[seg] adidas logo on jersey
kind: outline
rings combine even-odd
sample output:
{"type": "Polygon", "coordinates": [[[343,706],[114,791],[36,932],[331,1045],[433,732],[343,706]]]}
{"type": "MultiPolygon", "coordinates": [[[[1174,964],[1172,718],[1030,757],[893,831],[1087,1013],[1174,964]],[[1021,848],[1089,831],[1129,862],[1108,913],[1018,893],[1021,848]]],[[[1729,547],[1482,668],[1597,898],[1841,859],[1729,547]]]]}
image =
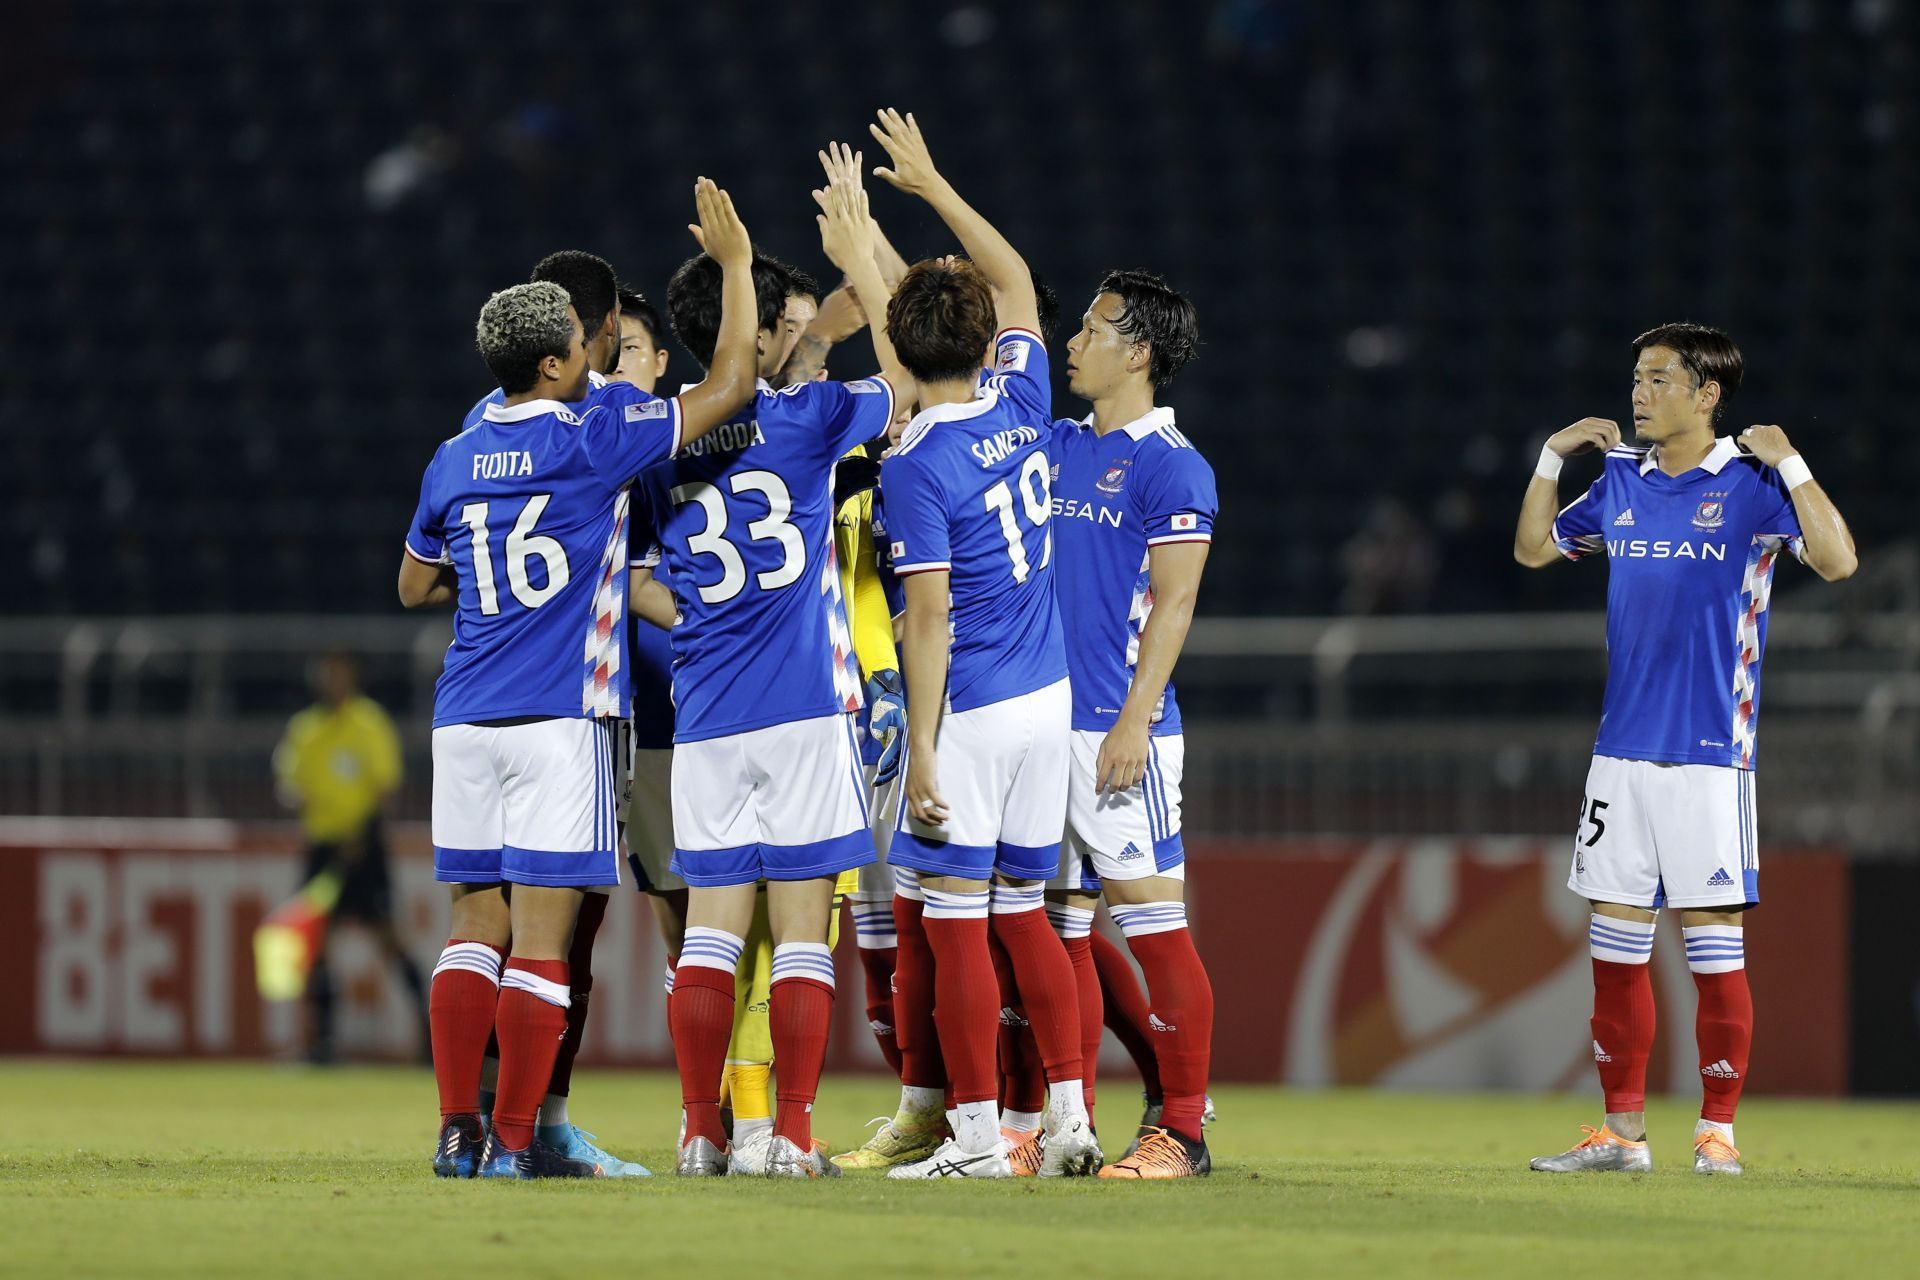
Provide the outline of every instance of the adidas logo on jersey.
{"type": "Polygon", "coordinates": [[[1701,1068],[1701,1075],[1723,1079],[1740,1079],[1740,1073],[1733,1068],[1725,1058],[1701,1068]]]}
{"type": "Polygon", "coordinates": [[[1155,1014],[1149,1013],[1149,1029],[1158,1032],[1172,1032],[1178,1029],[1176,1025],[1166,1023],[1155,1014]]]}
{"type": "Polygon", "coordinates": [[[1135,842],[1129,841],[1118,854],[1119,860],[1135,860],[1144,856],[1143,852],[1135,842]]]}
{"type": "Polygon", "coordinates": [[[1613,1060],[1612,1055],[1608,1055],[1596,1039],[1592,1043],[1594,1060],[1599,1063],[1611,1063],[1613,1060]]]}
{"type": "Polygon", "coordinates": [[[1635,526],[1636,522],[1630,508],[1621,513],[1613,523],[1617,527],[1630,527],[1635,526]]]}
{"type": "Polygon", "coordinates": [[[1707,882],[1707,887],[1725,887],[1730,886],[1734,883],[1732,878],[1724,868],[1719,868],[1707,882]]]}

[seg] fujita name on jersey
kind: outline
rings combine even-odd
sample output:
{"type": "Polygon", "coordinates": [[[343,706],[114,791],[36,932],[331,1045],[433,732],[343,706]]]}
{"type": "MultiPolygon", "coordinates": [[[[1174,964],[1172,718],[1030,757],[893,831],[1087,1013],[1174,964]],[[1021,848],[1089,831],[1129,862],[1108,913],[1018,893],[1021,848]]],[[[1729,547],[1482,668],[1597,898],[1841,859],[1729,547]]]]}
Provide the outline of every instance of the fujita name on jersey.
{"type": "Polygon", "coordinates": [[[472,460],[472,478],[489,480],[534,475],[534,470],[531,452],[515,450],[474,454],[472,460]]]}

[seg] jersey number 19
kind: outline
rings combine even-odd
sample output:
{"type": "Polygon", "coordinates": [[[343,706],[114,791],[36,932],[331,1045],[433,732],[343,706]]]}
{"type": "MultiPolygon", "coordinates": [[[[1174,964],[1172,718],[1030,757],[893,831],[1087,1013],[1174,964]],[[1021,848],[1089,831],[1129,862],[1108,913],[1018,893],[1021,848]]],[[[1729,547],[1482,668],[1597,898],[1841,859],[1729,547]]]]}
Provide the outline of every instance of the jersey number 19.
{"type": "MultiPolygon", "coordinates": [[[[1016,516],[1013,492],[1008,482],[1002,480],[985,491],[985,507],[988,512],[997,513],[1002,531],[1007,541],[1012,575],[1016,583],[1026,583],[1030,570],[1022,533],[1016,516]]],[[[1050,517],[1049,461],[1045,452],[1036,450],[1025,459],[1018,482],[1020,499],[1029,523],[1035,529],[1044,528],[1050,517]]],[[[1047,533],[1040,567],[1045,568],[1050,561],[1051,537],[1047,533]]]]}

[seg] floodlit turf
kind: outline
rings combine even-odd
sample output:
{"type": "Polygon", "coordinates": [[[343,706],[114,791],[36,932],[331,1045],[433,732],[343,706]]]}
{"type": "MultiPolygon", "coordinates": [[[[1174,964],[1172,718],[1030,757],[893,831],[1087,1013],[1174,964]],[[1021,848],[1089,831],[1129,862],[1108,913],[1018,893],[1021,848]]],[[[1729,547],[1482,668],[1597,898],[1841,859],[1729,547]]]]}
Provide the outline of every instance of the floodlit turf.
{"type": "MultiPolygon", "coordinates": [[[[452,1182],[430,1176],[435,1094],[425,1071],[181,1065],[0,1063],[0,1276],[590,1277],[1118,1275],[1461,1276],[1920,1276],[1920,1106],[1754,1100],[1738,1126],[1751,1171],[1743,1181],[1703,1179],[1690,1173],[1690,1111],[1664,1104],[1652,1115],[1657,1171],[1645,1177],[1530,1175],[1526,1157],[1572,1144],[1592,1106],[1570,1099],[1221,1088],[1212,1180],[1153,1186],[1084,1181],[901,1185],[868,1174],[820,1184],[655,1180],[539,1184],[452,1182]]],[[[661,1076],[585,1072],[576,1078],[575,1113],[611,1150],[666,1169],[678,1099],[671,1079],[661,1076]]],[[[881,1080],[831,1080],[815,1120],[819,1133],[849,1145],[891,1100],[881,1080]]],[[[1101,1111],[1112,1146],[1133,1121],[1133,1096],[1117,1081],[1101,1111]]]]}

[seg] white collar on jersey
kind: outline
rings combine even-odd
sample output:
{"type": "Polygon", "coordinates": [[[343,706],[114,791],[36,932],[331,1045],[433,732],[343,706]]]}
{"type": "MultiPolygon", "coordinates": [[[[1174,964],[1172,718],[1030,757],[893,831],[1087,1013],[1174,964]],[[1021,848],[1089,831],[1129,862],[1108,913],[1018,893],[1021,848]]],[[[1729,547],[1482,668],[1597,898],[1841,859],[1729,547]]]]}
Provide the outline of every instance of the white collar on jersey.
{"type": "MultiPolygon", "coordinates": [[[[1165,427],[1172,427],[1175,423],[1174,410],[1168,406],[1158,406],[1140,418],[1119,428],[1133,440],[1137,442],[1165,427]]],[[[1095,419],[1091,413],[1080,422],[1085,427],[1092,430],[1095,419]]]]}
{"type": "Polygon", "coordinates": [[[488,403],[483,415],[487,421],[505,424],[517,422],[546,414],[559,414],[571,417],[571,412],[564,403],[549,399],[536,399],[512,406],[494,403],[488,403]]]}
{"type": "Polygon", "coordinates": [[[982,387],[972,400],[938,404],[920,411],[909,424],[907,430],[911,431],[917,427],[943,422],[962,420],[980,415],[997,403],[1000,394],[991,387],[982,387]]]}
{"type": "MultiPolygon", "coordinates": [[[[766,379],[756,377],[756,393],[771,393],[774,389],[766,379]]],[[[704,383],[682,383],[680,389],[680,394],[684,395],[704,383]]]]}
{"type": "Polygon", "coordinates": [[[609,380],[605,375],[590,369],[588,373],[589,390],[597,390],[603,388],[608,384],[609,380]]]}
{"type": "MultiPolygon", "coordinates": [[[[1705,470],[1712,474],[1717,474],[1741,452],[1732,437],[1719,437],[1699,465],[1699,469],[1705,470]]],[[[1649,449],[1639,468],[1640,474],[1645,475],[1658,466],[1658,447],[1649,449]]]]}

